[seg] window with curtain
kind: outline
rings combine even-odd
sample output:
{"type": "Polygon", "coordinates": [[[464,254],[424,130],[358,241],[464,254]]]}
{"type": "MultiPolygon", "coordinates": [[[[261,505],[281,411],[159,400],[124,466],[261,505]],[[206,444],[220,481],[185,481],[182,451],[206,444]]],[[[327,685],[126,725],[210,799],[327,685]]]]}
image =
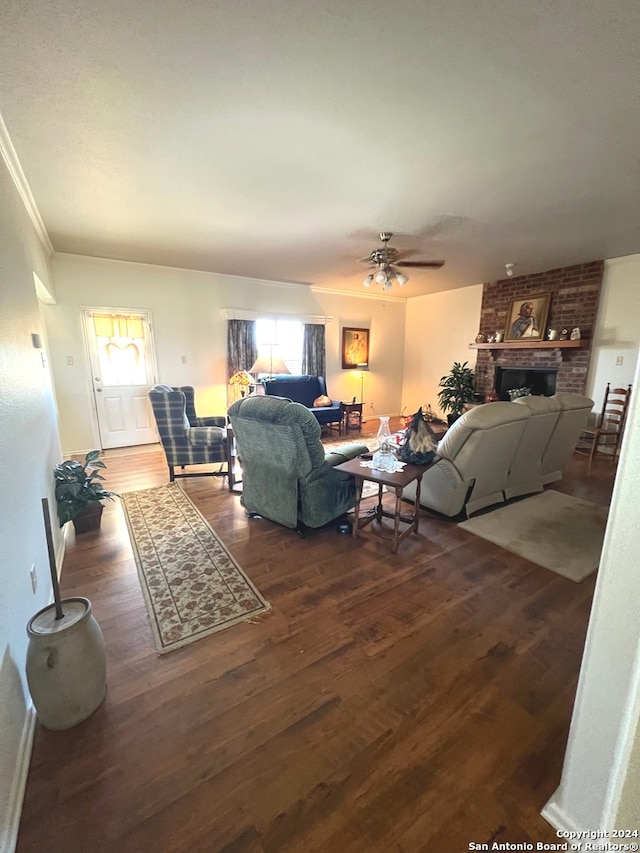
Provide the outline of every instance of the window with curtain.
{"type": "Polygon", "coordinates": [[[256,321],[232,319],[228,321],[227,340],[227,360],[228,380],[239,371],[247,370],[254,362],[257,356],[256,329],[256,321]]]}
{"type": "Polygon", "coordinates": [[[256,324],[256,337],[258,349],[272,345],[276,345],[283,360],[292,374],[299,374],[303,372],[302,366],[303,358],[303,325],[300,321],[292,320],[268,319],[257,319],[256,324]]]}
{"type": "Polygon", "coordinates": [[[325,326],[322,324],[305,324],[304,329],[302,367],[302,373],[317,376],[326,376],[325,339],[325,326]]]}
{"type": "Polygon", "coordinates": [[[295,375],[307,373],[311,375],[325,376],[326,366],[325,343],[325,324],[304,323],[300,320],[265,318],[258,318],[254,320],[228,319],[227,361],[228,380],[238,372],[249,370],[261,352],[276,350],[291,373],[295,375]]]}

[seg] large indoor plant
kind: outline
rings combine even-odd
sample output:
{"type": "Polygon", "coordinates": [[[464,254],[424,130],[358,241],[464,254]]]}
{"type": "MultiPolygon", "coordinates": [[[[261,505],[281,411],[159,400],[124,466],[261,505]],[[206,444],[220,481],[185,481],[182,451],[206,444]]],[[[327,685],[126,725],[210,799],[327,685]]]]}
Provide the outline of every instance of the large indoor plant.
{"type": "Polygon", "coordinates": [[[474,401],[475,375],[473,370],[467,366],[467,361],[461,364],[455,361],[450,372],[441,378],[439,385],[441,389],[438,394],[439,405],[443,412],[447,413],[448,420],[450,424],[462,414],[465,404],[474,401]]]}
{"type": "Polygon", "coordinates": [[[83,463],[74,459],[65,460],[54,468],[55,492],[60,527],[72,519],[77,533],[99,528],[104,504],[100,501],[104,499],[114,500],[117,494],[103,488],[100,481],[104,481],[99,469],[105,469],[106,465],[99,460],[100,450],[88,452],[83,463]]]}

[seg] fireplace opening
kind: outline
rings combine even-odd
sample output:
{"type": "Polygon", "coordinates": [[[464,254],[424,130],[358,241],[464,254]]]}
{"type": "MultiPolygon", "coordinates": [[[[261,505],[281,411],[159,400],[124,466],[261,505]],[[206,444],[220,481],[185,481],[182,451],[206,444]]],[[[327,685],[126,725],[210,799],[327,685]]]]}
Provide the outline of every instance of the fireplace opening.
{"type": "Polygon", "coordinates": [[[525,387],[529,388],[532,395],[543,396],[550,396],[555,393],[556,387],[557,369],[518,367],[499,367],[495,367],[495,388],[500,400],[509,401],[509,391],[518,388],[525,387]]]}

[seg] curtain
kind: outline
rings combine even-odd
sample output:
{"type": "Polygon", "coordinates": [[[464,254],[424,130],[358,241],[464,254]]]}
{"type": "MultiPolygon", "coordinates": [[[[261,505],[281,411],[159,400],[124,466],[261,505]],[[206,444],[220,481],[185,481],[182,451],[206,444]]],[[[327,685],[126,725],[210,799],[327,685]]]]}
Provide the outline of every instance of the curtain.
{"type": "Polygon", "coordinates": [[[256,332],[256,324],[254,320],[244,320],[230,319],[228,323],[227,348],[227,362],[228,380],[239,370],[248,370],[253,364],[257,357],[256,332]]]}
{"type": "Polygon", "coordinates": [[[325,348],[325,326],[322,324],[305,324],[303,336],[302,373],[317,376],[325,376],[326,365],[325,348]]]}
{"type": "Polygon", "coordinates": [[[92,316],[96,337],[109,337],[144,338],[143,323],[142,318],[138,316],[103,314],[94,313],[92,316]]]}

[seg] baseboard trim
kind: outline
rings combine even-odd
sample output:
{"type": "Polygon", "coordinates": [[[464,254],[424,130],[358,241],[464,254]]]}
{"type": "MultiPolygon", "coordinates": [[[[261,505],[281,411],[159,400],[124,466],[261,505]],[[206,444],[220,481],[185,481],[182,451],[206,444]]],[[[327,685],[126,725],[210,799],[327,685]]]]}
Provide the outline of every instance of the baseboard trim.
{"type": "Polygon", "coordinates": [[[556,791],[543,808],[541,812],[542,817],[556,829],[560,831],[573,833],[580,832],[580,828],[573,822],[567,814],[560,806],[557,800],[558,791],[556,791]]]}
{"type": "Polygon", "coordinates": [[[16,847],[19,827],[29,768],[33,745],[33,741],[37,716],[33,703],[30,700],[25,717],[14,775],[10,793],[7,824],[3,829],[0,839],[0,852],[5,853],[14,853],[16,847]]]}

